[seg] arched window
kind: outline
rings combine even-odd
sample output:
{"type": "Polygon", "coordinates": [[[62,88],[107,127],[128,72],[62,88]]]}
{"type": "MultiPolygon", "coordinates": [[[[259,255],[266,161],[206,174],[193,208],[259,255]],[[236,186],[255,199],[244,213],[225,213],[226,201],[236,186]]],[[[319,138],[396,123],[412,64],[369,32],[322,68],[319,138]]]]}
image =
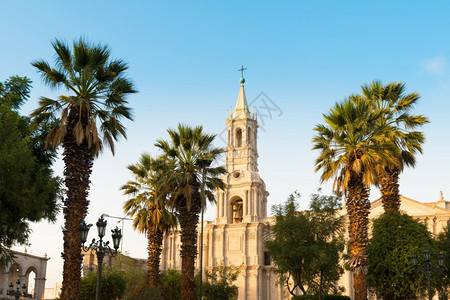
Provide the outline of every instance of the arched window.
{"type": "Polygon", "coordinates": [[[241,223],[243,218],[243,203],[242,199],[236,199],[232,204],[232,214],[233,220],[232,218],[233,223],[241,223]]]}
{"type": "Polygon", "coordinates": [[[24,283],[26,283],[27,289],[27,294],[32,296],[34,297],[36,282],[35,282],[37,271],[35,267],[31,267],[27,270],[26,274],[25,278],[26,278],[24,283]]]}
{"type": "Polygon", "coordinates": [[[236,147],[242,147],[242,131],[239,127],[236,131],[236,147]]]}
{"type": "Polygon", "coordinates": [[[250,145],[252,141],[251,130],[251,129],[252,128],[248,127],[247,132],[247,141],[246,141],[248,145],[250,145]]]}

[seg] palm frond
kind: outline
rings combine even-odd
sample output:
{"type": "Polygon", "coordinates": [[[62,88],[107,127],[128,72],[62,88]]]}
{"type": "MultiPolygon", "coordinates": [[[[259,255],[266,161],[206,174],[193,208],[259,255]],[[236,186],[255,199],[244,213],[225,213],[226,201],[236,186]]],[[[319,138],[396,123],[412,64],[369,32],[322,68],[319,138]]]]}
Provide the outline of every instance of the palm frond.
{"type": "MultiPolygon", "coordinates": [[[[132,83],[123,73],[129,67],[121,60],[110,60],[110,50],[108,46],[91,44],[84,37],[74,41],[71,47],[63,41],[57,39],[51,44],[56,54],[54,67],[44,60],[36,60],[31,64],[38,69],[43,81],[52,88],[64,87],[71,95],[62,95],[56,100],[42,97],[38,108],[31,115],[37,123],[58,119],[66,126],[75,126],[68,132],[73,132],[78,144],[86,143],[96,156],[103,148],[103,144],[107,145],[114,154],[114,143],[120,135],[126,137],[126,131],[119,119],[124,118],[132,120],[132,113],[125,98],[132,93],[136,93],[132,83]],[[68,118],[80,118],[75,122],[68,122],[68,118]],[[62,116],[56,115],[62,111],[62,116]]],[[[49,140],[54,140],[55,135],[49,140]]]]}

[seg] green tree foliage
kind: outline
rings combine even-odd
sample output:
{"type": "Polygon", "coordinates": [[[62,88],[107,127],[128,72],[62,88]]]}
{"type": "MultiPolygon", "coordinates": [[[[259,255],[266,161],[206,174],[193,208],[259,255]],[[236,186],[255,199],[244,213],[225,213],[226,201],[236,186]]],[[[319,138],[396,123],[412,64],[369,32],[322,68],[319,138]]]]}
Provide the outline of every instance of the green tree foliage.
{"type": "Polygon", "coordinates": [[[213,271],[206,271],[206,281],[203,282],[203,298],[206,300],[227,300],[232,299],[237,296],[238,287],[233,284],[237,279],[240,273],[240,267],[231,264],[225,267],[223,261],[214,267],[213,271]]]}
{"type": "Polygon", "coordinates": [[[162,294],[166,300],[177,300],[181,298],[181,275],[178,271],[172,270],[166,270],[168,271],[162,273],[160,277],[162,279],[160,279],[162,283],[162,294]]]}
{"type": "Polygon", "coordinates": [[[176,215],[167,210],[168,194],[165,190],[165,180],[160,180],[161,177],[165,177],[166,172],[170,171],[165,161],[161,159],[155,159],[147,154],[142,154],[139,162],[133,165],[129,165],[128,168],[133,174],[134,178],[121,187],[125,195],[132,196],[123,205],[125,213],[129,216],[133,218],[133,228],[138,231],[147,235],[148,263],[148,284],[155,287],[159,285],[159,280],[160,259],[162,248],[164,233],[177,224],[176,215]]]}
{"type": "Polygon", "coordinates": [[[35,222],[45,219],[54,222],[59,209],[58,200],[60,193],[60,182],[58,178],[53,176],[53,172],[51,168],[55,155],[54,150],[43,150],[42,145],[47,131],[47,123],[39,127],[30,125],[30,119],[20,115],[17,110],[27,100],[31,86],[31,81],[25,77],[12,76],[5,83],[0,82],[0,223],[0,265],[5,265],[14,258],[8,248],[15,244],[25,244],[30,234],[29,222],[35,222]]]}
{"type": "MultiPolygon", "coordinates": [[[[424,247],[428,247],[431,251],[432,260],[436,263],[438,251],[437,245],[431,236],[425,225],[414,219],[410,216],[404,213],[396,212],[386,212],[373,221],[373,230],[368,249],[369,253],[368,268],[368,281],[370,286],[382,297],[387,300],[394,299],[398,300],[403,299],[414,299],[418,296],[426,291],[426,281],[425,274],[412,265],[411,257],[414,252],[418,255],[418,266],[424,262],[423,253],[424,247]]],[[[435,286],[438,281],[438,276],[433,278],[432,286],[435,286]]]]}
{"type": "Polygon", "coordinates": [[[285,282],[290,293],[295,296],[294,291],[297,286],[305,294],[316,294],[320,297],[330,292],[337,293],[335,283],[343,272],[340,262],[341,255],[344,249],[344,243],[343,234],[344,230],[343,217],[336,214],[339,207],[340,197],[332,196],[326,196],[318,194],[312,195],[309,211],[298,211],[298,204],[299,194],[295,192],[289,196],[286,202],[272,207],[275,218],[274,224],[267,224],[267,233],[265,237],[265,245],[275,265],[275,270],[279,275],[280,281],[285,282]],[[291,281],[294,283],[291,288],[291,281]]]}
{"type": "Polygon", "coordinates": [[[162,295],[160,298],[160,290],[153,288],[149,287],[147,281],[147,272],[143,269],[135,264],[135,260],[126,255],[119,253],[116,259],[120,261],[119,264],[113,265],[112,268],[108,268],[104,269],[104,272],[120,272],[125,279],[126,283],[125,291],[123,295],[123,299],[132,300],[136,300],[159,299],[163,300],[162,295]]]}
{"type": "Polygon", "coordinates": [[[20,108],[22,104],[24,104],[29,97],[29,93],[31,89],[31,81],[28,77],[12,76],[4,82],[0,82],[0,100],[2,104],[6,103],[10,105],[12,110],[16,111],[20,108]]]}
{"type": "MultiPolygon", "coordinates": [[[[124,299],[131,300],[179,300],[181,296],[181,272],[174,270],[169,270],[162,272],[159,276],[160,285],[157,287],[147,285],[146,271],[132,268],[123,273],[126,281],[126,290],[124,294],[124,299]]],[[[203,283],[203,299],[207,300],[211,299],[216,300],[227,299],[233,299],[237,292],[237,287],[232,283],[236,281],[241,268],[231,265],[224,267],[223,263],[219,263],[212,272],[206,272],[207,278],[203,283]]],[[[199,277],[198,274],[195,278],[196,287],[194,295],[195,300],[199,297],[199,277]]]]}
{"type": "Polygon", "coordinates": [[[444,265],[441,280],[441,284],[439,288],[439,292],[442,297],[440,299],[450,299],[450,227],[448,224],[444,231],[440,233],[437,240],[438,244],[439,251],[444,255],[444,265]]]}
{"type": "MultiPolygon", "coordinates": [[[[127,285],[127,281],[125,273],[121,272],[117,270],[105,270],[102,274],[101,281],[102,279],[101,290],[101,299],[108,300],[114,300],[123,297],[125,293],[127,285]]],[[[81,300],[90,300],[95,299],[96,287],[97,276],[97,272],[91,272],[86,276],[81,279],[81,300]]]]}
{"type": "Polygon", "coordinates": [[[181,296],[181,275],[177,270],[169,270],[162,272],[159,276],[159,282],[161,283],[158,287],[148,286],[146,272],[138,272],[139,276],[132,279],[134,280],[127,279],[127,290],[125,294],[125,299],[130,300],[146,300],[150,299],[155,300],[179,300],[181,296]]]}
{"type": "Polygon", "coordinates": [[[425,136],[423,132],[417,131],[418,128],[429,122],[427,116],[412,114],[413,106],[417,104],[420,98],[419,94],[414,92],[409,94],[405,93],[406,87],[404,83],[400,82],[394,82],[384,85],[379,81],[373,81],[370,85],[366,84],[362,86],[362,95],[351,98],[357,101],[366,101],[372,105],[374,110],[381,109],[383,112],[376,121],[378,127],[387,126],[388,128],[386,136],[398,149],[396,160],[399,161],[395,164],[390,164],[386,165],[383,172],[379,174],[379,186],[382,196],[381,198],[385,211],[398,211],[400,207],[399,176],[405,166],[415,167],[415,155],[422,152],[422,145],[425,141],[425,136]]]}

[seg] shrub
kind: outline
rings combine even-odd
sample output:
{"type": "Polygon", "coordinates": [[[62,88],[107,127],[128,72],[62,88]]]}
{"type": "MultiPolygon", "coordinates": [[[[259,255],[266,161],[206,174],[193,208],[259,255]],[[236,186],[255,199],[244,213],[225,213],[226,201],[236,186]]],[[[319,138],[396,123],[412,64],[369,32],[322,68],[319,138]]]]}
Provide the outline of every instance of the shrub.
{"type": "Polygon", "coordinates": [[[176,300],[180,299],[181,295],[181,275],[178,271],[169,269],[165,272],[164,272],[160,275],[160,279],[162,286],[162,296],[167,300],[176,300]]]}
{"type": "MultiPolygon", "coordinates": [[[[424,246],[430,249],[433,262],[434,262],[439,251],[436,244],[426,226],[419,221],[404,213],[398,212],[386,212],[373,221],[373,232],[372,237],[369,242],[368,279],[369,286],[385,299],[414,299],[418,296],[426,291],[426,280],[424,272],[419,271],[417,266],[413,266],[411,262],[411,256],[415,253],[418,257],[418,266],[424,262],[423,255],[424,246]]],[[[437,276],[433,276],[432,281],[433,288],[437,285],[437,276]]]]}
{"type": "Polygon", "coordinates": [[[216,265],[212,271],[206,271],[206,278],[207,280],[203,282],[203,296],[205,300],[226,300],[231,299],[236,296],[238,288],[233,284],[237,279],[239,275],[240,271],[240,266],[235,266],[231,264],[226,267],[222,261],[216,265]]]}
{"type": "MultiPolygon", "coordinates": [[[[348,300],[352,299],[348,296],[338,295],[324,295],[323,298],[325,300],[348,300]]],[[[295,296],[291,299],[294,300],[319,300],[319,296],[317,295],[298,295],[300,296],[295,296]]]]}
{"type": "MultiPolygon", "coordinates": [[[[111,271],[102,272],[101,298],[107,300],[112,300],[123,297],[125,293],[126,287],[126,279],[123,272],[118,271],[115,270],[111,271]]],[[[95,298],[96,288],[97,272],[90,272],[89,274],[81,279],[81,300],[90,300],[95,298]]]]}

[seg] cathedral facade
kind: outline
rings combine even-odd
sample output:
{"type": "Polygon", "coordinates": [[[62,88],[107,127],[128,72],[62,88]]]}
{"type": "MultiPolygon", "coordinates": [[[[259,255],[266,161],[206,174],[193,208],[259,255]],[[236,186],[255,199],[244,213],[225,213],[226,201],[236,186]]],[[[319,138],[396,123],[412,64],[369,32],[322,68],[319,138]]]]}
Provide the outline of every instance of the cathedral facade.
{"type": "MultiPolygon", "coordinates": [[[[235,283],[238,287],[238,300],[270,300],[292,299],[284,286],[279,284],[270,259],[264,248],[263,225],[274,221],[272,217],[267,217],[267,198],[269,194],[263,181],[258,174],[258,156],[257,143],[258,125],[256,116],[250,112],[247,102],[244,87],[245,80],[241,77],[241,84],[235,109],[228,114],[226,124],[227,136],[226,159],[226,166],[227,174],[223,175],[222,179],[227,185],[225,190],[216,190],[216,212],[214,221],[204,221],[203,252],[203,270],[212,270],[217,264],[240,266],[241,271],[238,279],[235,283]]],[[[434,236],[443,230],[450,223],[450,201],[445,201],[441,191],[439,201],[424,203],[402,196],[400,210],[423,222],[434,236]]],[[[165,235],[161,260],[161,271],[170,269],[181,270],[181,261],[180,252],[181,246],[179,228],[165,235]]],[[[345,288],[345,294],[354,299],[352,272],[346,271],[336,284],[345,288]]],[[[371,203],[369,219],[373,220],[384,212],[380,198],[371,203]]],[[[197,273],[200,271],[200,255],[198,254],[196,262],[197,273]]],[[[339,213],[346,216],[345,206],[339,213]]],[[[202,250],[198,241],[198,253],[202,250]]],[[[197,230],[200,234],[200,224],[197,230]]]]}
{"type": "MultiPolygon", "coordinates": [[[[267,213],[267,198],[269,194],[263,181],[258,174],[258,157],[257,144],[258,124],[255,114],[251,113],[248,106],[244,88],[245,79],[241,77],[241,84],[235,109],[228,114],[226,124],[227,133],[226,164],[227,174],[223,175],[222,179],[227,185],[226,190],[216,190],[216,216],[214,221],[204,221],[203,252],[203,265],[205,270],[211,270],[217,264],[240,266],[240,274],[238,279],[235,283],[238,287],[238,300],[244,300],[283,299],[284,292],[282,288],[277,282],[268,254],[264,251],[263,234],[264,224],[268,222],[267,213]]],[[[176,230],[165,236],[161,260],[161,270],[181,269],[181,260],[180,253],[181,243],[179,230],[176,230]]],[[[199,255],[195,267],[200,271],[199,255]]],[[[198,253],[200,253],[200,243],[198,243],[198,253]]]]}

